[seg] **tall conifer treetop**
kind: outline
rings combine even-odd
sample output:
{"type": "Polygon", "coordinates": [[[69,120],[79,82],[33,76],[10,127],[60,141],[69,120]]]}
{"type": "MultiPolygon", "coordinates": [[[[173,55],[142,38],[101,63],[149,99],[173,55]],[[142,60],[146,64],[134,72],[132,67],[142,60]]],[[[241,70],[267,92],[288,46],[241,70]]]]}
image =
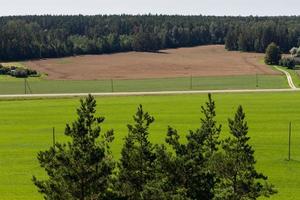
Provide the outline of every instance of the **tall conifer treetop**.
{"type": "Polygon", "coordinates": [[[114,162],[111,155],[109,144],[114,140],[113,131],[109,131],[102,135],[100,125],[104,122],[104,117],[95,117],[96,109],[96,101],[90,94],[88,97],[80,101],[80,108],[77,109],[77,120],[70,125],[66,124],[65,135],[70,137],[70,141],[66,143],[57,143],[48,150],[39,152],[38,155],[38,160],[41,166],[47,172],[47,178],[44,180],[39,180],[35,177],[32,178],[40,193],[42,193],[47,200],[54,200],[58,199],[71,200],[100,199],[104,199],[108,194],[109,180],[114,168],[114,162]]]}

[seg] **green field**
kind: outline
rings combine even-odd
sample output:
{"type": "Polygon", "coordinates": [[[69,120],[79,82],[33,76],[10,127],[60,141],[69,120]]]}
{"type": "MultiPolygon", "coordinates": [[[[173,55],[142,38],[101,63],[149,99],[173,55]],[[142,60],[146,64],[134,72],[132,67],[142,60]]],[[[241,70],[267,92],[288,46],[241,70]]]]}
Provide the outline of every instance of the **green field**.
{"type": "MultiPolygon", "coordinates": [[[[261,89],[270,88],[288,88],[286,77],[283,75],[261,75],[255,76],[236,76],[214,77],[195,77],[154,79],[132,80],[112,80],[74,81],[46,80],[42,78],[29,78],[27,82],[33,94],[50,93],[85,93],[108,92],[130,92],[137,91],[135,92],[144,91],[173,91],[196,90],[225,89],[253,89],[257,88],[261,89]]],[[[0,76],[0,94],[25,94],[24,79],[18,79],[6,76],[0,76]]],[[[28,87],[26,92],[29,92],[28,87]]]]}
{"type": "MultiPolygon", "coordinates": [[[[269,176],[272,183],[276,185],[279,194],[270,199],[283,199],[288,200],[297,199],[300,195],[300,93],[294,92],[287,93],[227,94],[219,94],[213,95],[217,105],[217,119],[223,124],[224,136],[226,136],[227,128],[227,118],[233,116],[235,110],[240,103],[245,109],[250,129],[251,142],[256,151],[255,155],[258,161],[257,168],[269,176]],[[293,121],[292,161],[286,161],[288,149],[287,145],[288,141],[287,135],[289,121],[293,121]]],[[[75,109],[79,104],[78,99],[70,99],[11,100],[0,100],[0,200],[27,200],[42,199],[31,182],[32,174],[42,176],[43,174],[36,160],[37,151],[48,148],[51,144],[52,126],[56,127],[58,141],[66,140],[63,134],[65,123],[70,122],[75,119],[75,109]]],[[[183,136],[189,129],[194,129],[199,126],[200,106],[206,101],[207,95],[177,95],[173,96],[106,97],[98,98],[98,112],[107,117],[103,129],[107,130],[114,127],[116,139],[113,145],[113,151],[115,158],[119,158],[120,152],[124,137],[127,133],[126,124],[132,121],[131,117],[134,113],[139,103],[143,104],[145,109],[155,116],[156,122],[151,129],[151,139],[155,142],[163,142],[166,134],[167,126],[171,125],[179,130],[183,136]]]]}
{"type": "MultiPolygon", "coordinates": [[[[255,75],[233,76],[205,77],[190,77],[168,78],[145,79],[129,80],[83,80],[79,81],[71,80],[47,80],[45,74],[38,78],[28,78],[26,90],[25,92],[25,80],[7,76],[0,75],[0,94],[19,94],[30,93],[34,94],[63,93],[90,93],[113,92],[136,92],[159,91],[176,91],[199,90],[243,89],[267,89],[271,88],[280,89],[289,87],[285,75],[255,75]]],[[[3,63],[3,65],[12,65],[20,67],[27,67],[21,62],[14,62],[12,63],[3,63]]],[[[292,71],[292,75],[296,85],[300,85],[300,81],[299,77],[294,76],[292,71]]],[[[61,62],[67,62],[69,61],[61,58],[61,62]]]]}

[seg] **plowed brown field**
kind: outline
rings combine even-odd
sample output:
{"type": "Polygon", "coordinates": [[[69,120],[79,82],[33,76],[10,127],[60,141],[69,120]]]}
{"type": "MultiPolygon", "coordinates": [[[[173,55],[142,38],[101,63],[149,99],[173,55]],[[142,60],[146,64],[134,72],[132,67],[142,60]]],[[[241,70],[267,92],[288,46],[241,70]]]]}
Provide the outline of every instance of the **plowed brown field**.
{"type": "Polygon", "coordinates": [[[214,45],[210,46],[204,46],[189,48],[184,48],[163,50],[159,53],[144,53],[138,52],[120,53],[108,55],[92,55],[80,56],[56,59],[48,59],[36,61],[29,61],[25,63],[28,67],[44,73],[48,74],[48,79],[59,80],[78,80],[123,79],[165,78],[172,77],[200,76],[219,76],[250,75],[260,74],[273,75],[280,73],[273,70],[269,67],[259,62],[263,57],[263,54],[252,53],[230,52],[225,50],[223,45],[214,45]]]}

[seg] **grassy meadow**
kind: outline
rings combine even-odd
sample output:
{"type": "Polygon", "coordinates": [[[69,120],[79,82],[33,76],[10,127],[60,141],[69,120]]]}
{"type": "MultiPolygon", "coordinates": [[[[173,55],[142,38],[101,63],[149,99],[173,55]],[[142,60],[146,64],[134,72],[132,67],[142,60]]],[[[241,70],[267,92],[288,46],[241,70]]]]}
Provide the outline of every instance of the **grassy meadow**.
{"type": "MultiPolygon", "coordinates": [[[[217,106],[217,119],[223,126],[222,138],[228,134],[227,118],[232,117],[238,105],[243,105],[246,112],[248,122],[250,129],[251,143],[256,150],[257,168],[266,174],[279,191],[277,195],[271,198],[275,200],[283,199],[288,200],[296,199],[300,194],[300,94],[296,92],[289,92],[285,93],[266,93],[218,94],[213,95],[217,106]],[[292,161],[287,162],[288,142],[287,134],[289,121],[293,122],[292,149],[292,161]]],[[[42,199],[31,182],[32,174],[43,177],[43,172],[40,168],[36,159],[37,152],[48,148],[52,143],[52,127],[56,126],[56,136],[58,141],[65,141],[66,139],[63,134],[65,124],[72,121],[76,118],[75,111],[79,104],[78,98],[68,99],[45,99],[23,100],[0,100],[0,200],[38,200],[42,199]]],[[[132,116],[135,112],[138,104],[143,104],[144,108],[152,114],[156,120],[155,124],[151,127],[151,141],[159,143],[164,142],[167,126],[170,125],[178,129],[183,137],[189,130],[197,128],[201,117],[200,106],[207,100],[207,95],[175,95],[173,96],[149,96],[127,97],[97,97],[98,107],[98,113],[106,117],[103,127],[103,131],[113,128],[115,132],[115,140],[112,147],[114,158],[119,158],[124,136],[127,134],[126,124],[132,122],[132,116]]]]}

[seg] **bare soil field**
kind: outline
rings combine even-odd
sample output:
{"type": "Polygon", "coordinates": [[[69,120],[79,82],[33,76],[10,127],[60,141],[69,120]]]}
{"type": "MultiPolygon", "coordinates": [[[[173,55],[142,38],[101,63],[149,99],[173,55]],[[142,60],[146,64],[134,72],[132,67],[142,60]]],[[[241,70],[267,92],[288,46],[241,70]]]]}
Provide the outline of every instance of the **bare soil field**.
{"type": "Polygon", "coordinates": [[[108,55],[91,55],[54,59],[49,59],[34,61],[27,61],[25,65],[40,72],[48,74],[47,79],[56,80],[90,80],[113,79],[134,79],[157,78],[188,77],[186,76],[224,76],[253,75],[257,74],[264,75],[276,75],[280,73],[273,70],[260,62],[264,55],[262,54],[252,53],[230,52],[226,50],[223,45],[214,45],[210,46],[204,46],[189,48],[184,48],[163,50],[158,53],[148,53],[136,52],[120,53],[108,55]]]}

